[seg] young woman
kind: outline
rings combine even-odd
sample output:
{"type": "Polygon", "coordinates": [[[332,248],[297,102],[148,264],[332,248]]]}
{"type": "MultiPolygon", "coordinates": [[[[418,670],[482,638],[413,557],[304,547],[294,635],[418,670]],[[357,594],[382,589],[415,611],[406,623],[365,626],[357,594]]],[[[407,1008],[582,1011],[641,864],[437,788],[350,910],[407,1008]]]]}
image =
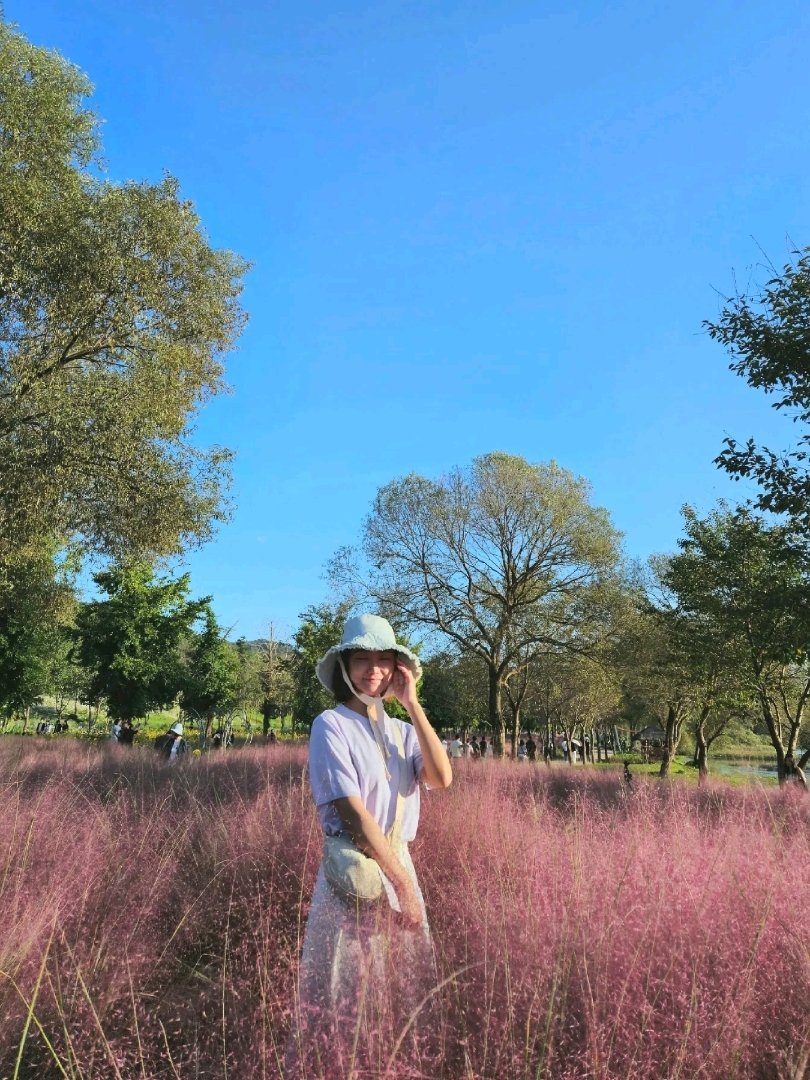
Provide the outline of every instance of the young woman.
{"type": "Polygon", "coordinates": [[[299,987],[299,1008],[287,1053],[287,1076],[297,1076],[314,1057],[325,1075],[343,1075],[359,1057],[374,1058],[425,994],[435,969],[424,903],[408,847],[418,828],[421,784],[437,789],[447,788],[453,779],[450,762],[417,699],[416,682],[422,673],[418,657],[397,642],[389,622],[377,616],[361,615],[347,621],[340,644],[328,651],[317,664],[317,676],[339,703],[319,715],[312,725],[309,748],[310,781],[328,853],[319,870],[304,938],[299,987]],[[378,900],[356,899],[334,871],[328,854],[334,837],[374,861],[363,866],[380,877],[381,895],[378,900]],[[381,703],[385,697],[395,697],[408,713],[411,725],[387,715],[381,703]]]}

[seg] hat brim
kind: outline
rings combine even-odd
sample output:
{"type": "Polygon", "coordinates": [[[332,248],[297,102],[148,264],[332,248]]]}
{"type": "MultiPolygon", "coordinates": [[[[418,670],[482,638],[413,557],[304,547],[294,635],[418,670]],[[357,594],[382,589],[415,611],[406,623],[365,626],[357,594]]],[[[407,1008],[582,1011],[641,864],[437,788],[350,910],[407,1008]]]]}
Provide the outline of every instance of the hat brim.
{"type": "MultiPolygon", "coordinates": [[[[331,647],[316,664],[316,674],[320,682],[328,691],[333,692],[333,678],[339,652],[356,651],[363,648],[363,644],[355,643],[348,643],[331,647]]],[[[378,651],[392,651],[405,662],[417,681],[422,677],[422,667],[418,657],[410,650],[398,644],[394,647],[378,651]]]]}

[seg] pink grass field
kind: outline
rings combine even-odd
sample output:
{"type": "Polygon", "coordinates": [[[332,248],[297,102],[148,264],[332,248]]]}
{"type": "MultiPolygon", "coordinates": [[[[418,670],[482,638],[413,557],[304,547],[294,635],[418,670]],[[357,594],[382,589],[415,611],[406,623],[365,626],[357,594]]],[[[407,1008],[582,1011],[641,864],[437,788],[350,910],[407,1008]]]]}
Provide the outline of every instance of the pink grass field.
{"type": "MultiPolygon", "coordinates": [[[[465,761],[450,791],[425,795],[419,836],[412,849],[433,927],[441,985],[427,1009],[432,1076],[454,1078],[605,1078],[767,1078],[797,1080],[810,1075],[810,803],[801,791],[635,779],[628,793],[619,772],[465,761]]],[[[297,962],[309,896],[320,859],[320,837],[306,779],[304,749],[280,747],[213,754],[170,768],[150,749],[92,748],[71,740],[0,739],[0,1077],[79,1080],[277,1077],[294,1003],[297,962]]],[[[421,1074],[404,1041],[386,1047],[377,1068],[357,1069],[355,1076],[413,1077],[421,1074]]]]}

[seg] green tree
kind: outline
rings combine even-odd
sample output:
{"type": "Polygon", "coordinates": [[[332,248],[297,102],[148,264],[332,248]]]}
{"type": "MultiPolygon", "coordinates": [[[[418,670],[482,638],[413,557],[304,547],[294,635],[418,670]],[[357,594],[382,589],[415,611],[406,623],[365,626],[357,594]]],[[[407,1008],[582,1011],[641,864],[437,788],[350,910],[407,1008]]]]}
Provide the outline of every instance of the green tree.
{"type": "Polygon", "coordinates": [[[744,705],[746,692],[735,649],[717,626],[683,604],[678,590],[679,572],[671,556],[653,556],[638,583],[635,610],[625,619],[613,653],[613,667],[620,677],[624,695],[624,710],[638,727],[653,723],[665,732],[660,773],[663,777],[669,773],[685,731],[691,730],[696,742],[696,761],[702,778],[708,773],[708,755],[711,744],[725,733],[744,705]]]}
{"type": "Polygon", "coordinates": [[[684,612],[702,621],[739,659],[746,689],[756,700],[775,751],[780,782],[790,773],[810,694],[810,542],[795,524],[771,524],[743,507],[731,510],[722,506],[702,520],[691,508],[685,508],[685,535],[679,542],[680,552],[672,557],[668,579],[677,593],[679,608],[684,612]]]}
{"type": "Polygon", "coordinates": [[[57,649],[63,628],[72,616],[75,600],[70,563],[60,565],[54,550],[43,549],[37,552],[17,553],[13,559],[7,562],[0,580],[0,716],[7,717],[21,713],[26,719],[31,705],[49,688],[51,659],[57,649]]]}
{"type": "Polygon", "coordinates": [[[75,627],[68,625],[57,625],[52,631],[47,647],[47,661],[46,692],[53,697],[58,718],[60,719],[69,701],[76,701],[81,697],[86,698],[88,678],[87,673],[77,660],[76,649],[75,627]]]}
{"type": "Polygon", "coordinates": [[[762,488],[756,504],[760,509],[793,515],[807,529],[810,525],[810,472],[807,467],[810,439],[806,426],[810,420],[810,247],[793,253],[794,259],[779,271],[771,267],[772,277],[750,295],[728,297],[717,322],[704,323],[711,337],[725,346],[732,358],[730,368],[745,379],[749,385],[775,397],[772,407],[788,412],[805,427],[795,451],[775,452],[750,440],[742,446],[730,437],[716,462],[733,476],[753,478],[762,488]]]}
{"type": "Polygon", "coordinates": [[[321,604],[308,607],[299,617],[301,621],[292,639],[292,651],[284,657],[284,664],[289,672],[292,682],[292,708],[293,728],[311,724],[316,716],[334,703],[334,697],[320,684],[315,671],[316,663],[329,648],[339,643],[348,608],[344,605],[321,604]]]}
{"type": "MultiPolygon", "coordinates": [[[[546,652],[531,659],[526,668],[518,673],[519,687],[529,686],[523,703],[540,719],[548,738],[562,732],[570,748],[573,739],[580,739],[584,751],[586,736],[590,741],[591,751],[597,745],[596,732],[606,735],[614,720],[619,697],[618,682],[607,661],[609,657],[603,645],[585,654],[574,652],[546,652]]],[[[521,723],[519,718],[513,726],[513,745],[518,740],[521,723]]],[[[515,685],[509,688],[511,707],[515,696],[515,685]]]]}
{"type": "Polygon", "coordinates": [[[282,718],[293,710],[293,693],[294,687],[291,664],[291,647],[279,639],[275,625],[270,621],[268,628],[268,636],[263,643],[261,653],[260,682],[262,694],[261,707],[263,722],[263,737],[268,737],[272,718],[282,718]]]}
{"type": "Polygon", "coordinates": [[[246,714],[250,711],[259,707],[262,700],[262,687],[261,683],[262,657],[261,649],[256,643],[248,642],[244,637],[240,637],[233,645],[237,657],[238,667],[236,701],[239,708],[246,714]]]}
{"type": "Polygon", "coordinates": [[[238,300],[246,264],[232,253],[212,249],[191,204],[180,197],[177,181],[113,183],[102,174],[98,116],[85,104],[92,88],[84,75],[56,52],[34,46],[10,25],[0,23],[0,558],[44,537],[77,537],[96,551],[113,555],[172,553],[209,535],[214,524],[225,516],[229,452],[217,447],[202,450],[190,437],[200,406],[223,389],[223,358],[232,347],[245,321],[238,300]]]}
{"type": "Polygon", "coordinates": [[[330,570],[336,585],[374,602],[403,625],[430,631],[483,662],[488,675],[488,719],[500,754],[506,741],[503,704],[504,686],[527,654],[540,649],[583,648],[606,620],[615,593],[620,539],[605,510],[589,504],[589,483],[553,463],[531,464],[521,457],[493,452],[475,459],[468,469],[457,469],[435,482],[412,473],[379,489],[363,531],[359,553],[347,548],[335,555],[330,570]]]}
{"type": "Polygon", "coordinates": [[[172,706],[182,688],[184,673],[180,658],[180,643],[191,635],[193,625],[208,609],[208,599],[188,600],[189,574],[176,579],[156,578],[149,564],[139,563],[94,574],[94,581],[106,598],[81,604],[75,617],[79,660],[90,673],[88,692],[91,700],[103,699],[111,716],[117,719],[145,717],[152,710],[172,706]]]}
{"type": "Polygon", "coordinates": [[[477,728],[488,720],[488,695],[487,670],[478,657],[466,655],[445,650],[434,655],[424,662],[420,698],[431,723],[437,730],[465,732],[472,728],[477,728]]]}
{"type": "Polygon", "coordinates": [[[227,642],[211,608],[207,601],[201,611],[202,629],[191,637],[185,652],[180,703],[183,710],[195,712],[204,721],[201,735],[203,743],[207,740],[212,722],[217,717],[231,712],[239,702],[240,680],[240,665],[239,652],[227,642]]]}

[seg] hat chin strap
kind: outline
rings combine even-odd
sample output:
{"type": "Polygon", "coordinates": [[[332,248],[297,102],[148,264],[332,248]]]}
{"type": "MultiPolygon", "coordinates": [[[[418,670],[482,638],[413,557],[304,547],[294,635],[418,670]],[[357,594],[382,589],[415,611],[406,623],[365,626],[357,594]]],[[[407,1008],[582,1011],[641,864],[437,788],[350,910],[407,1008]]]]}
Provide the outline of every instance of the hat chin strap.
{"type": "Polygon", "coordinates": [[[373,697],[360,692],[349,677],[343,658],[342,653],[338,652],[337,659],[346,684],[360,701],[368,707],[368,718],[385,766],[386,777],[389,781],[391,777],[387,763],[391,756],[390,752],[384,738],[384,719],[385,715],[382,697],[373,697]]]}

